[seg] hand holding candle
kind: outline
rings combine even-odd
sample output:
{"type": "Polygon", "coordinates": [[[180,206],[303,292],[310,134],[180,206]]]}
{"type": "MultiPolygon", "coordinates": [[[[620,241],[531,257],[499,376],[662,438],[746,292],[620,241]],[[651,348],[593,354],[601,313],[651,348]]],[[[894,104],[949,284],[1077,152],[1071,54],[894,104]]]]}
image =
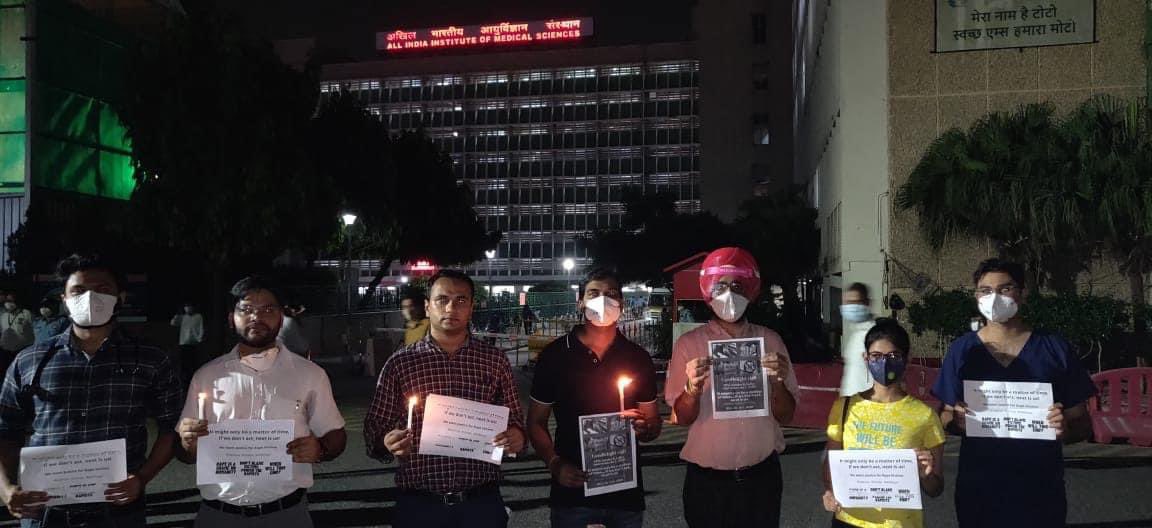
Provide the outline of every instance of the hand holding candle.
{"type": "Polygon", "coordinates": [[[621,413],[625,412],[624,390],[627,386],[631,384],[632,380],[625,376],[623,376],[618,379],[617,384],[619,392],[620,408],[621,413]]]}
{"type": "Polygon", "coordinates": [[[419,399],[418,396],[412,395],[408,400],[408,406],[407,425],[406,429],[410,431],[413,425],[413,419],[414,409],[419,399]]]}

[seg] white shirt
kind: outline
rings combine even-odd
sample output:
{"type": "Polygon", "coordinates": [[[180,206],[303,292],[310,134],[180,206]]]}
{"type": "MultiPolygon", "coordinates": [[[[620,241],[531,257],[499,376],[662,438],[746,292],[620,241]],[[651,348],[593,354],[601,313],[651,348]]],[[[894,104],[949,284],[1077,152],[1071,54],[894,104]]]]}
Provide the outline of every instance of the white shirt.
{"type": "Polygon", "coordinates": [[[0,308],[0,348],[13,352],[19,352],[34,343],[34,335],[32,326],[33,316],[29,310],[18,308],[12,312],[0,308]]]}
{"type": "Polygon", "coordinates": [[[200,344],[203,340],[203,317],[199,312],[192,314],[179,314],[173,317],[171,325],[180,327],[179,345],[193,345],[200,344]]]}
{"type": "Polygon", "coordinates": [[[844,332],[841,339],[841,355],[844,361],[843,371],[840,392],[841,396],[851,396],[872,387],[873,383],[863,355],[865,351],[865,338],[868,332],[875,324],[874,319],[858,323],[844,322],[844,332]]]}
{"type": "MultiPolygon", "coordinates": [[[[328,376],[322,368],[301,356],[289,352],[282,344],[277,343],[279,350],[271,368],[259,372],[241,363],[237,349],[206,364],[196,372],[190,384],[182,417],[196,419],[198,414],[198,393],[207,393],[211,402],[205,409],[205,420],[210,424],[232,419],[293,419],[295,423],[295,438],[313,434],[318,437],[344,427],[345,422],[334,400],[328,376]]],[[[295,463],[292,482],[253,484],[247,483],[200,485],[201,495],[206,500],[217,500],[236,505],[254,505],[273,501],[288,495],[300,488],[309,488],[313,483],[312,464],[295,463]]]]}

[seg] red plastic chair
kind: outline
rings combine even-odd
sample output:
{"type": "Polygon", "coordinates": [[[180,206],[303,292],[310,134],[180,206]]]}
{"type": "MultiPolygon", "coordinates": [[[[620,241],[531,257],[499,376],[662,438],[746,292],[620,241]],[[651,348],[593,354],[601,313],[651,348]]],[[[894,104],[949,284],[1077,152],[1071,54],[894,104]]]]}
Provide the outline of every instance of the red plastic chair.
{"type": "Polygon", "coordinates": [[[1147,447],[1152,445],[1152,394],[1149,389],[1152,384],[1152,368],[1127,368],[1101,372],[1091,376],[1098,389],[1098,395],[1090,399],[1088,408],[1092,420],[1094,432],[1094,440],[1099,443],[1111,443],[1114,438],[1126,438],[1130,444],[1147,447]]]}

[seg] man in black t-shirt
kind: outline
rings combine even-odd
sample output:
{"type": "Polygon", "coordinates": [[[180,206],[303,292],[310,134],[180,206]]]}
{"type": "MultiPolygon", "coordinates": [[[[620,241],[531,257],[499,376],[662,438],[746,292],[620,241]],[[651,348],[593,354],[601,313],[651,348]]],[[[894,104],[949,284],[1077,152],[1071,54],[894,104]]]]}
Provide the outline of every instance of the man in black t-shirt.
{"type": "Polygon", "coordinates": [[[624,416],[632,420],[638,441],[653,441],[660,433],[661,420],[658,413],[655,368],[648,352],[619,333],[615,325],[621,313],[622,294],[619,279],[613,271],[595,270],[588,275],[581,285],[579,307],[587,322],[558,338],[544,349],[537,364],[532,386],[528,425],[530,440],[553,476],[550,498],[552,528],[583,528],[592,524],[602,524],[610,528],[639,528],[643,525],[644,496],[642,478],[638,470],[636,488],[588,497],[584,493],[585,474],[581,467],[579,416],[619,412],[622,404],[617,383],[623,376],[632,380],[624,389],[624,416]],[[556,430],[554,438],[548,428],[549,418],[554,409],[556,414],[556,430]]]}

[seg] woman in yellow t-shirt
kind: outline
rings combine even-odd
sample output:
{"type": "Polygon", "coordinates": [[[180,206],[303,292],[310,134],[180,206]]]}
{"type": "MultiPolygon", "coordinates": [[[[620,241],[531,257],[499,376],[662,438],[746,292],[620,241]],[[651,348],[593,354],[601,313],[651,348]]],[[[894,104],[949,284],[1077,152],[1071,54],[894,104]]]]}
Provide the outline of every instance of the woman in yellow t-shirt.
{"type": "MultiPolygon", "coordinates": [[[[840,398],[830,411],[827,429],[827,449],[915,449],[919,463],[920,484],[924,495],[936,497],[943,491],[942,451],[945,437],[937,414],[921,401],[907,394],[901,383],[910,350],[909,335],[899,324],[890,319],[882,319],[866,334],[864,355],[874,386],[849,398],[840,398]]],[[[833,493],[828,465],[825,459],[823,501],[826,511],[835,512],[832,527],[897,528],[919,528],[924,526],[922,510],[867,508],[842,508],[833,493]]]]}

